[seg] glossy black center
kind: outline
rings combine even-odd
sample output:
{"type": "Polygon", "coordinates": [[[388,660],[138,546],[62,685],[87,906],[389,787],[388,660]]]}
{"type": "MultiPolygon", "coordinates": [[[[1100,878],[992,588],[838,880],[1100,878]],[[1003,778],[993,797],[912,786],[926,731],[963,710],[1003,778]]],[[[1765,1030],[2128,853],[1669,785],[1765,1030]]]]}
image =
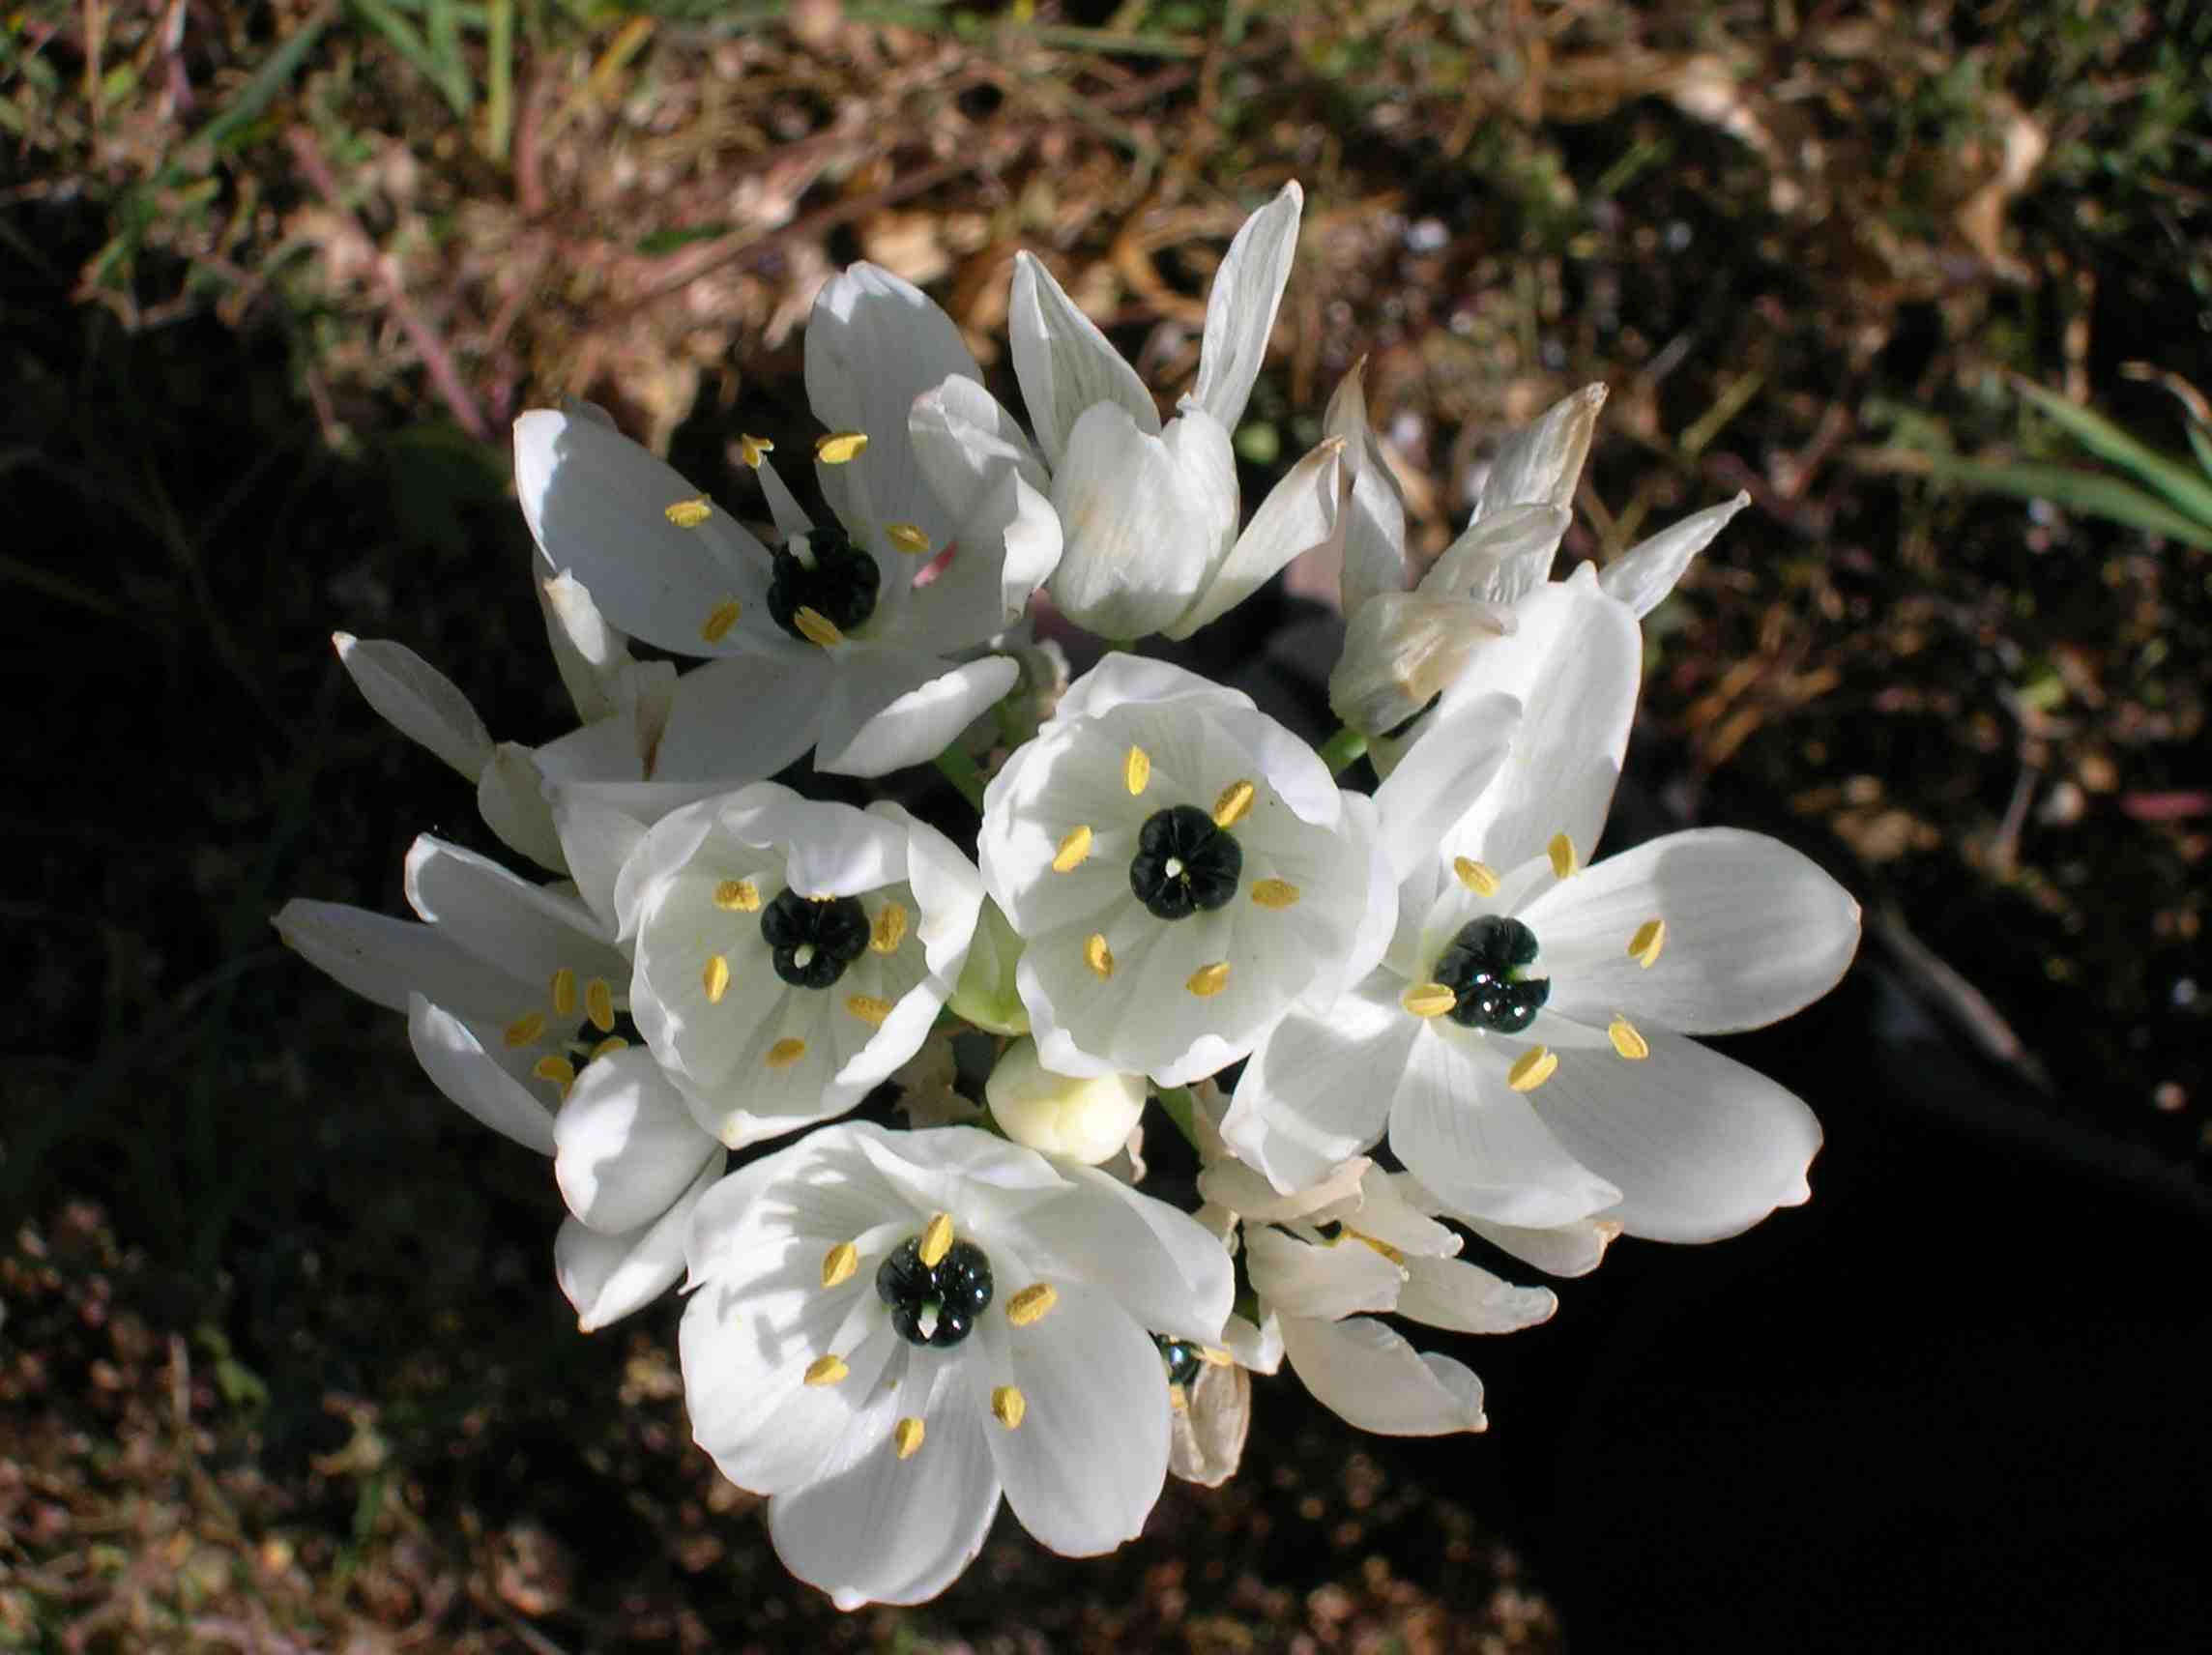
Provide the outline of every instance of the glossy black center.
{"type": "Polygon", "coordinates": [[[1170,1384],[1187,1388],[1195,1382],[1205,1364],[1199,1347],[1189,1342],[1154,1333],[1151,1337],[1164,1364],[1170,1384]]]}
{"type": "Polygon", "coordinates": [[[1139,848],[1130,864],[1130,886],[1135,895],[1153,915],[1165,919],[1180,919],[1196,912],[1219,910],[1235,897],[1242,868],[1242,852],[1234,835],[1216,825],[1208,811],[1188,804],[1159,809],[1140,828],[1139,848]]]}
{"type": "Polygon", "coordinates": [[[800,608],[810,608],[847,633],[866,622],[876,609],[881,577],[876,561],[837,529],[816,528],[798,537],[804,543],[812,567],[788,546],[772,552],[772,577],[766,603],[773,621],[791,636],[806,641],[794,619],[800,608]]]}
{"type": "Polygon", "coordinates": [[[865,951],[870,942],[870,923],[859,900],[841,896],[817,902],[787,888],[762,910],[761,934],[771,949],[774,969],[784,982],[803,988],[825,989],[838,981],[849,965],[865,951]]]}
{"type": "Polygon", "coordinates": [[[1537,958],[1538,942],[1528,926],[1516,919],[1494,915],[1473,919],[1462,927],[1435,964],[1434,980],[1455,992],[1456,1002],[1448,1015],[1461,1026],[1515,1034],[1527,1029],[1549,999],[1549,979],[1525,977],[1522,971],[1537,958]]]}
{"type": "Polygon", "coordinates": [[[908,1343],[941,1349],[959,1345],[972,1330],[975,1321],[993,1301],[994,1284],[987,1257],[977,1245],[956,1239],[934,1267],[921,1263],[919,1237],[909,1238],[884,1260],[876,1274],[876,1292],[889,1309],[892,1326],[908,1343]]]}

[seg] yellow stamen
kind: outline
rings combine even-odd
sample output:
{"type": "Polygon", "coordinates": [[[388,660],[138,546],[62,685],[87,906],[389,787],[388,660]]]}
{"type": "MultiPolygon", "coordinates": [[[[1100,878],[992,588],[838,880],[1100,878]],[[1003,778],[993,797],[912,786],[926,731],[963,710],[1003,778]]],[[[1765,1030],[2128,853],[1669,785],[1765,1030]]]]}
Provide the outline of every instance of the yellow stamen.
{"type": "Polygon", "coordinates": [[[1188,1403],[1182,1385],[1170,1383],[1170,1402],[1172,1410],[1179,1413],[1188,1412],[1188,1403]]]}
{"type": "Polygon", "coordinates": [[[806,640],[826,649],[841,644],[844,640],[844,635],[839,627],[828,618],[809,606],[801,606],[794,613],[793,624],[806,640]]]}
{"type": "Polygon", "coordinates": [[[893,1008],[893,1003],[886,999],[854,994],[845,1001],[845,1007],[852,1016],[878,1028],[888,1019],[893,1008]]]}
{"type": "Polygon", "coordinates": [[[534,1065],[532,1072],[538,1078],[557,1084],[565,1089],[572,1085],[576,1077],[575,1069],[568,1060],[555,1055],[549,1055],[539,1059],[534,1065]]]}
{"type": "Polygon", "coordinates": [[[803,1381],[808,1386],[835,1385],[849,1374],[848,1365],[835,1354],[824,1354],[810,1363],[804,1373],[803,1381]]]}
{"type": "Polygon", "coordinates": [[[565,1018],[573,1015],[576,1003],[576,978],[573,969],[563,967],[555,973],[551,980],[551,1000],[555,1013],[565,1018]]]}
{"type": "Polygon", "coordinates": [[[751,913],[759,911],[761,900],[758,889],[753,881],[741,879],[720,882],[715,887],[713,898],[714,905],[724,911],[751,913]]]}
{"type": "Polygon", "coordinates": [[[1186,990],[1198,998],[1210,998],[1220,993],[1226,985],[1231,973],[1230,964],[1225,961],[1218,961],[1197,969],[1186,980],[1186,990]]]}
{"type": "Polygon", "coordinates": [[[1150,755],[1140,746],[1132,745],[1125,756],[1123,769],[1123,780],[1130,796],[1141,796],[1148,786],[1151,769],[1150,755]]]}
{"type": "Polygon", "coordinates": [[[1215,825],[1223,829],[1232,827],[1247,814],[1256,796],[1256,790],[1252,781],[1241,779],[1233,783],[1218,796],[1212,814],[1215,825]]]}
{"type": "Polygon", "coordinates": [[[1012,1385],[1003,1385],[994,1388],[991,1397],[991,1408],[994,1415],[1004,1428],[1010,1430],[1019,1429],[1026,1414],[1026,1399],[1019,1388],[1012,1385]]]}
{"type": "Polygon", "coordinates": [[[1463,885],[1476,895],[1487,898],[1495,895],[1499,886],[1499,876],[1487,864],[1463,857],[1454,857],[1453,868],[1455,875],[1463,885]]]}
{"type": "Polygon", "coordinates": [[[874,952],[888,954],[895,951],[907,932],[910,917],[904,907],[896,902],[889,902],[880,911],[872,923],[870,946],[874,952]]]}
{"type": "Polygon", "coordinates": [[[926,1225],[918,1246],[918,1259],[926,1268],[933,1268],[944,1260],[955,1236],[951,1217],[943,1211],[933,1215],[926,1225]]]}
{"type": "Polygon", "coordinates": [[[1051,865],[1054,871],[1062,873],[1071,872],[1089,857],[1093,838],[1092,829],[1087,825],[1079,825],[1062,838],[1051,865]]]}
{"type": "Polygon", "coordinates": [[[1044,1317],[1057,1303],[1057,1292],[1049,1283],[1036,1283],[1018,1292],[1007,1304],[1006,1313],[1008,1321],[1016,1327],[1028,1327],[1044,1317]]]}
{"type": "Polygon", "coordinates": [[[718,643],[730,632],[742,615],[742,604],[737,598],[731,597],[718,604],[709,615],[701,629],[701,637],[709,644],[718,643]]]}
{"type": "Polygon", "coordinates": [[[1623,1060],[1642,1060],[1649,1056],[1648,1044],[1625,1017],[1617,1016],[1608,1026],[1608,1034],[1616,1052],[1623,1060]]]}
{"type": "Polygon", "coordinates": [[[749,468],[758,469],[765,454],[773,451],[774,446],[772,441],[749,434],[741,434],[738,440],[741,457],[749,468]]]}
{"type": "Polygon", "coordinates": [[[838,1243],[827,1252],[823,1262],[821,1275],[822,1286],[826,1289],[834,1288],[852,1277],[857,1272],[859,1258],[857,1247],[850,1241],[838,1243]]]}
{"type": "Polygon", "coordinates": [[[601,1033],[612,1032],[616,1018],[611,985],[604,978],[595,977],[586,984],[585,1002],[588,1019],[601,1033]]]}
{"type": "Polygon", "coordinates": [[[703,986],[710,1004],[718,1004],[726,993],[731,977],[729,963],[725,955],[715,954],[709,957],[703,970],[703,986]]]}
{"type": "Polygon", "coordinates": [[[1100,978],[1110,978],[1114,971],[1114,958],[1103,934],[1094,933],[1087,941],[1084,951],[1087,964],[1100,978]]]}
{"type": "Polygon", "coordinates": [[[903,1461],[913,1456],[921,1447],[925,1433],[924,1422],[919,1418],[909,1416],[899,1419],[894,1431],[897,1457],[903,1461]]]}
{"type": "Polygon", "coordinates": [[[1654,917],[1640,925],[1630,940],[1627,950],[1628,954],[1638,960],[1642,968],[1648,969],[1657,963],[1664,946],[1668,927],[1663,919],[1654,917]]]}
{"type": "Polygon", "coordinates": [[[816,441],[815,450],[818,460],[828,465],[840,465],[849,462],[864,450],[869,441],[865,433],[855,431],[827,433],[816,441]]]}
{"type": "Polygon", "coordinates": [[[624,1037],[617,1035],[610,1035],[595,1044],[588,1055],[587,1061],[596,1060],[603,1057],[627,1049],[629,1042],[624,1037]]]}
{"type": "Polygon", "coordinates": [[[1507,1079],[1512,1090],[1528,1093],[1543,1085],[1557,1070],[1559,1060],[1547,1047],[1537,1046],[1527,1051],[1509,1069],[1507,1079]]]}
{"type": "Polygon", "coordinates": [[[931,551],[931,542],[925,532],[916,524],[904,522],[888,523],[886,528],[887,536],[897,549],[910,555],[920,556],[931,551]]]}
{"type": "Polygon", "coordinates": [[[664,508],[664,514],[668,521],[681,528],[694,528],[705,522],[711,514],[712,508],[708,499],[703,496],[674,503],[664,508]]]}
{"type": "Polygon", "coordinates": [[[1401,1005],[1415,1017],[1433,1018],[1449,1013],[1457,1003],[1455,992],[1448,986],[1434,981],[1410,986],[1401,994],[1401,1005]]]}
{"type": "Polygon", "coordinates": [[[1251,900],[1262,907],[1276,910],[1285,909],[1298,902],[1300,892],[1297,886],[1280,879],[1265,879],[1255,883],[1250,891],[1251,900]]]}
{"type": "Polygon", "coordinates": [[[798,1062],[805,1054],[807,1048],[805,1040],[795,1037],[786,1037],[778,1040],[770,1048],[765,1060],[768,1066],[773,1069],[787,1068],[798,1062]]]}
{"type": "Polygon", "coordinates": [[[1197,1348],[1200,1359],[1208,1365],[1225,1367],[1234,1365],[1235,1357],[1225,1349],[1202,1346],[1197,1348]]]}
{"type": "Polygon", "coordinates": [[[1362,1233],[1348,1230],[1343,1234],[1353,1239],[1364,1244],[1390,1263],[1401,1266],[1405,1265],[1405,1254],[1393,1245],[1362,1233]]]}
{"type": "Polygon", "coordinates": [[[531,1012],[517,1019],[507,1027],[503,1034],[504,1044],[510,1049],[518,1049],[532,1044],[541,1036],[546,1027],[546,1018],[541,1012],[531,1012]]]}
{"type": "Polygon", "coordinates": [[[1547,852],[1556,878],[1563,880],[1575,872],[1578,864],[1576,849],[1569,835],[1561,831],[1554,835],[1548,843],[1547,852]]]}

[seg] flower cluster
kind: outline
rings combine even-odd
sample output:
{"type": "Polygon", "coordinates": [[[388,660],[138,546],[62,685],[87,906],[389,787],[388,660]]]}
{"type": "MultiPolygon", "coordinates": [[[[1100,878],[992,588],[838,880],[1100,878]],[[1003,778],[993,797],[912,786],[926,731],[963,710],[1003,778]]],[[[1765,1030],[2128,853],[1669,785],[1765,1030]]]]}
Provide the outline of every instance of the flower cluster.
{"type": "Polygon", "coordinates": [[[1798,1098],[1694,1038],[1770,1024],[1825,993],[1853,957],[1859,911],[1833,880],[1779,842],[1721,828],[1678,832],[1596,859],[1644,666],[1641,621],[1745,500],[1701,511],[1608,564],[1551,578],[1603,392],[1578,392],[1502,444],[1465,533],[1424,568],[1354,369],[1327,407],[1324,436],[1244,521],[1230,441],[1266,353],[1298,234],[1302,197],[1289,186],[1235,237],[1209,294],[1197,381],[1171,417],[1035,258],[1016,260],[1009,331],[1028,424],[992,398],[954,325],[910,283],[862,264],[823,288],[805,340],[817,508],[802,505],[757,436],[737,440],[760,499],[715,502],[580,403],[526,415],[515,426],[516,484],[541,562],[536,583],[577,729],[538,747],[494,742],[459,689],[400,644],[337,637],[339,658],[375,710],[474,782],[486,827],[533,875],[425,835],[405,864],[412,921],[296,900],[276,920],[285,942],[352,990],[403,1015],[432,1084],[482,1123],[549,1158],[564,1205],[553,1274],[589,1332],[684,1284],[681,1358],[693,1433],[728,1478],[767,1496],[768,1530],[787,1567],[847,1607],[933,1596],[975,1555],[1002,1496],[1047,1547],[1090,1555],[1138,1535],[1169,1471],[1211,1485],[1237,1468],[1255,1374],[1288,1365],[1321,1402],[1362,1429],[1417,1436],[1485,1428],[1482,1384],[1467,1364],[1413,1338],[1511,1332],[1551,1316],[1555,1296],[1459,1257],[1471,1239],[1509,1272],[1586,1273],[1616,1235],[1709,1241],[1804,1199],[1820,1128],[1798,1098]],[[1344,730],[1320,752],[1236,691],[1133,647],[1190,635],[1311,549],[1341,555],[1347,639],[1328,689],[1344,730]],[[812,795],[934,761],[974,806],[965,843],[886,798],[863,807],[812,795]],[[1061,616],[1117,642],[1071,684],[1026,628],[1040,588],[1061,616]],[[1153,1102],[1189,1144],[1196,1194],[1171,1202],[1148,1176],[1143,1120],[1153,1102]],[[1380,780],[1370,793],[1339,785],[1363,751],[1380,780]]]}

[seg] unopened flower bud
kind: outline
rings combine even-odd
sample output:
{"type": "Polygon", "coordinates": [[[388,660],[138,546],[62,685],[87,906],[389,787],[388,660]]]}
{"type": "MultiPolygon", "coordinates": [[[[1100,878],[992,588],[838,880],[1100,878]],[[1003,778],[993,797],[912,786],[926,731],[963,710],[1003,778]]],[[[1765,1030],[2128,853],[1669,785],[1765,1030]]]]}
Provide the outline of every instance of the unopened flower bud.
{"type": "Polygon", "coordinates": [[[1143,1076],[1118,1073],[1087,1079],[1061,1076],[1044,1069],[1033,1041],[1025,1037],[1007,1050],[986,1082],[986,1096],[993,1118],[1011,1140],[1041,1152],[1091,1165],[1106,1161],[1122,1147],[1142,1112],[1149,1089],[1143,1076]]]}
{"type": "Polygon", "coordinates": [[[1026,1034],[1032,1027],[1016,982],[1016,970],[1025,945],[996,903],[986,897],[961,976],[948,1003],[951,1010],[975,1026],[993,1033],[1008,1035],[1026,1034]]]}

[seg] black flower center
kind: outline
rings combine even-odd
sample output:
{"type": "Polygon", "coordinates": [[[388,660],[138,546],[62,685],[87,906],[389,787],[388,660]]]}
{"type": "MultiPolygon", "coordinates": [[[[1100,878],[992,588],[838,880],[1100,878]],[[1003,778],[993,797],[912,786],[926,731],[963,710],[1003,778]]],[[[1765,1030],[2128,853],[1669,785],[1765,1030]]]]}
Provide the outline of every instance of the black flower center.
{"type": "Polygon", "coordinates": [[[867,949],[870,940],[870,923],[859,900],[847,896],[815,901],[787,888],[761,911],[761,935],[771,947],[774,970],[784,982],[803,988],[826,989],[838,981],[849,965],[867,949]]]}
{"type": "Polygon", "coordinates": [[[991,1303],[995,1288],[987,1257],[978,1246],[955,1239],[935,1266],[924,1265],[920,1258],[920,1238],[911,1236],[882,1262],[876,1276],[876,1292],[888,1308],[893,1328],[911,1344],[942,1349],[959,1345],[971,1332],[975,1321],[991,1303]]]}
{"type": "Polygon", "coordinates": [[[1527,925],[1514,918],[1493,915],[1475,919],[1463,926],[1437,961],[1433,980],[1452,990],[1457,1000],[1448,1015],[1462,1026],[1514,1034],[1527,1029],[1549,999],[1549,979],[1526,977],[1523,970],[1537,958],[1538,941],[1527,925]]]}
{"type": "Polygon", "coordinates": [[[772,620],[791,636],[809,642],[794,619],[800,608],[812,609],[846,633],[865,623],[875,611],[881,577],[876,561],[838,529],[818,527],[796,538],[804,545],[804,559],[787,545],[772,552],[772,578],[766,602],[772,620]]]}
{"type": "Polygon", "coordinates": [[[1194,1383],[1205,1365],[1200,1347],[1189,1342],[1155,1333],[1150,1336],[1167,1371],[1170,1384],[1187,1388],[1194,1383]]]}
{"type": "Polygon", "coordinates": [[[1187,803],[1155,811],[1141,827],[1138,850],[1130,864],[1130,884],[1133,893],[1154,916],[1178,920],[1198,911],[1216,911],[1234,899],[1242,868],[1242,852],[1234,835],[1216,825],[1208,812],[1187,803]]]}

